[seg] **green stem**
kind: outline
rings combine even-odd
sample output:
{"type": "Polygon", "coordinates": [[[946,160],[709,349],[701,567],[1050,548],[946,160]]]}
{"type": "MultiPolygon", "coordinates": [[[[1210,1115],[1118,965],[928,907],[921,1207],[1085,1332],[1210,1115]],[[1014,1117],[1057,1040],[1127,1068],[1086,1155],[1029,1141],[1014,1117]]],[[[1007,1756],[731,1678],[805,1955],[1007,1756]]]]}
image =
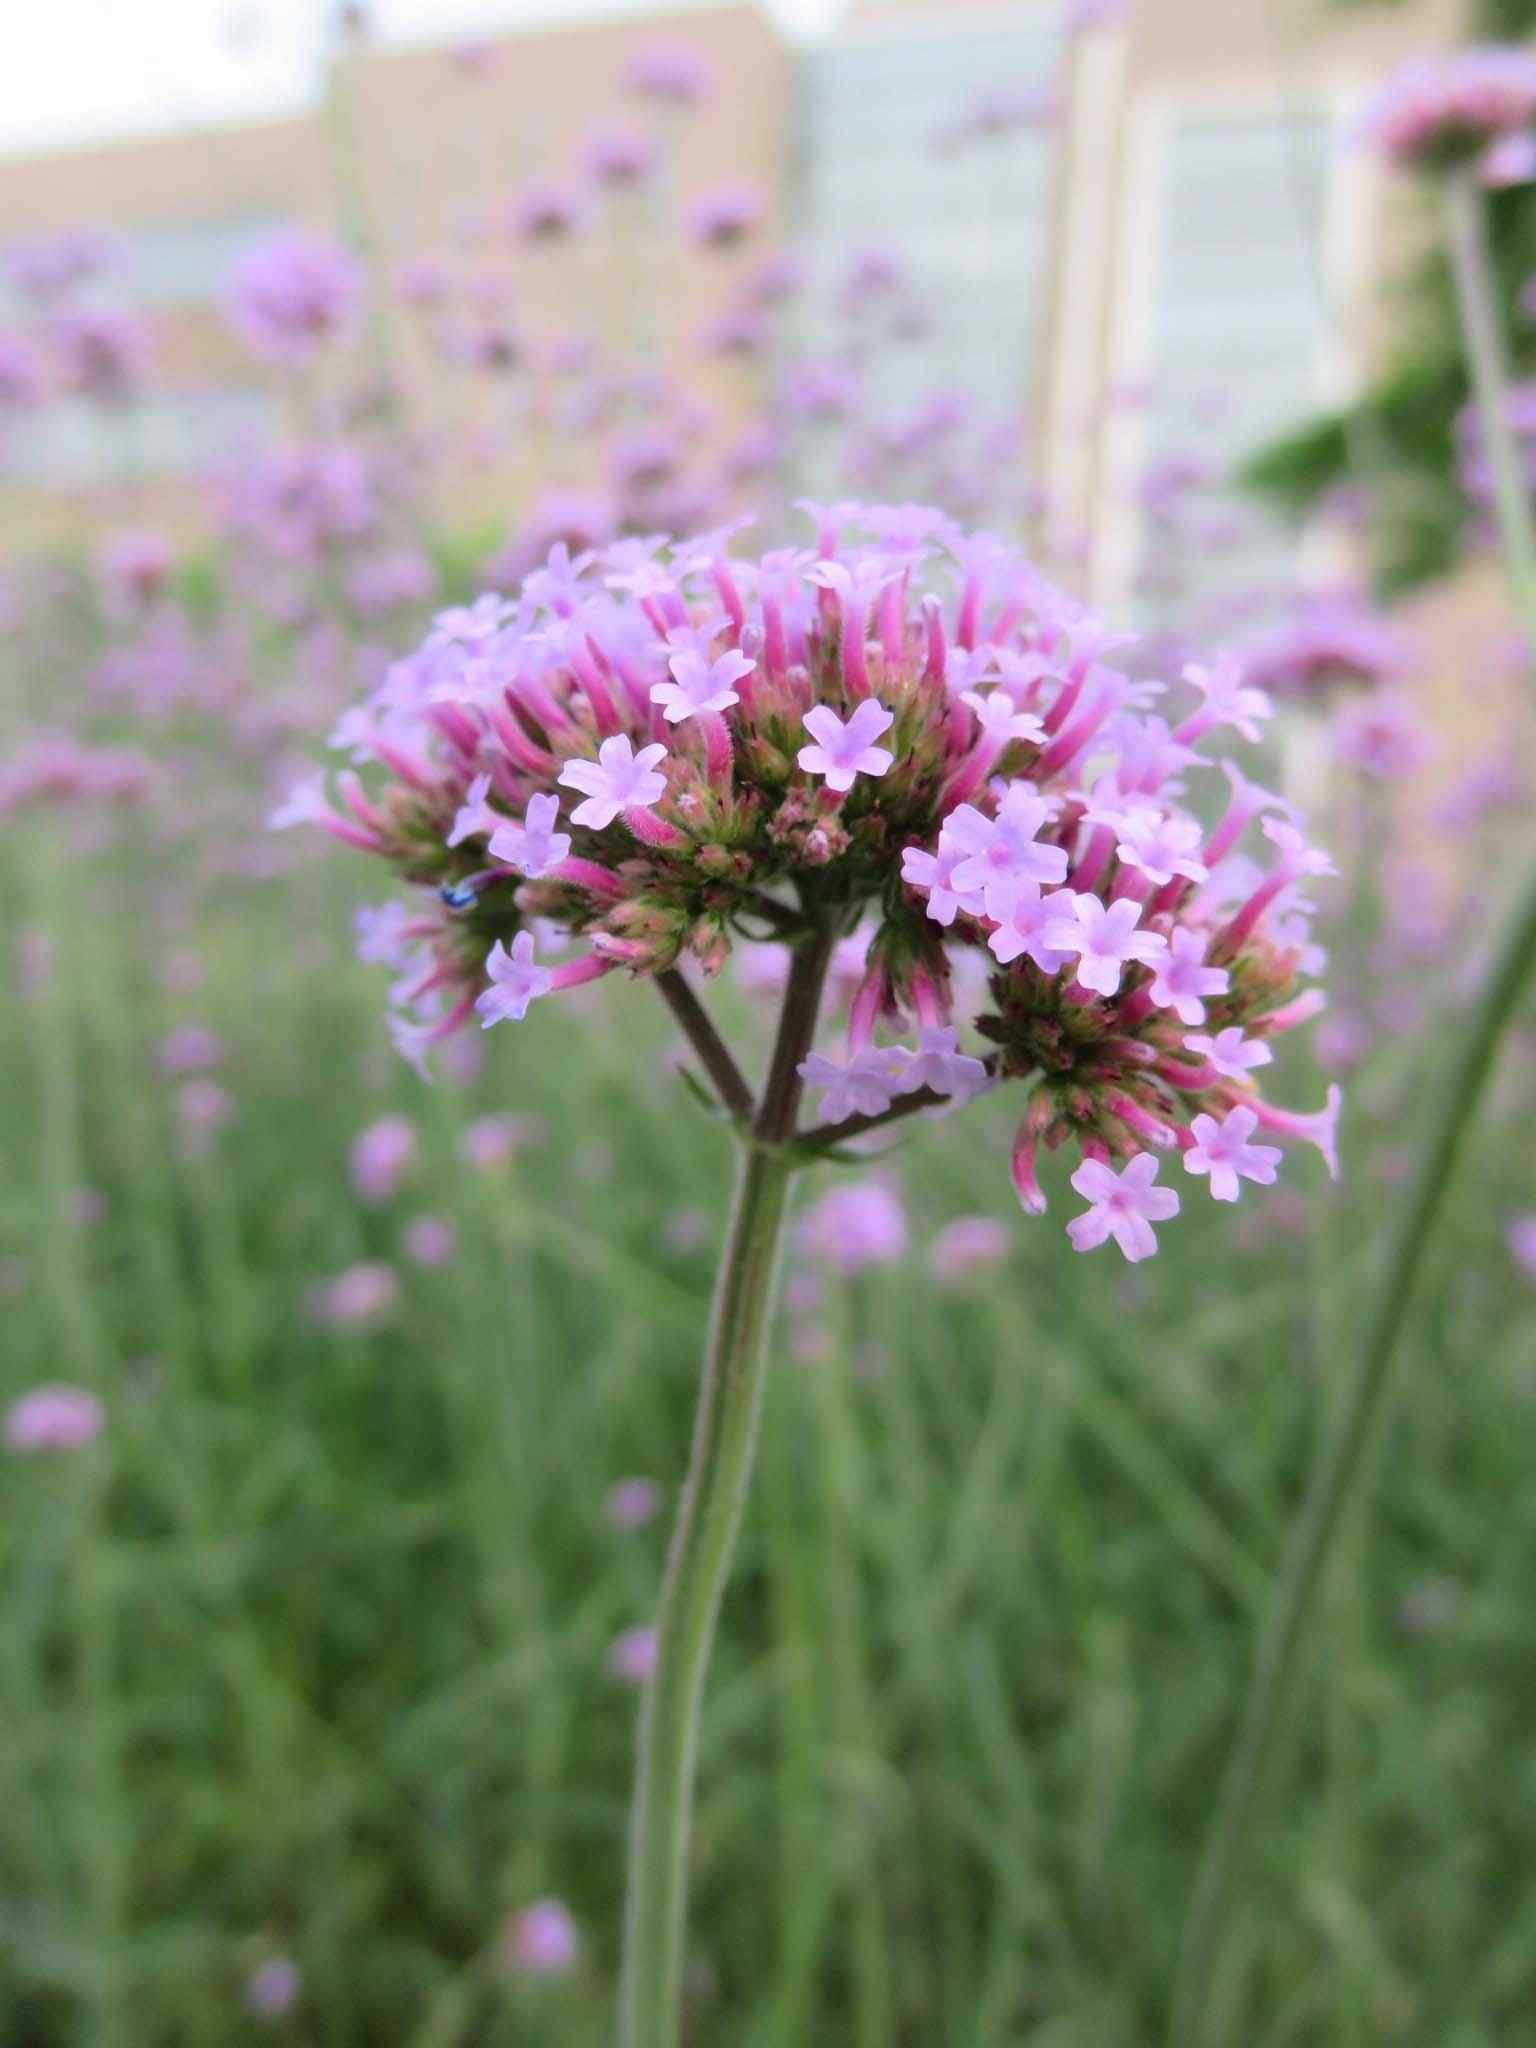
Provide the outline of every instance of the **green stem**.
{"type": "Polygon", "coordinates": [[[678,1512],[657,1625],[657,1662],[642,1707],[630,1844],[621,2011],[623,2048],[671,2048],[678,2035],[688,1839],[702,1693],[713,1633],[748,1490],[767,1370],[766,1327],[793,1164],[783,1153],[749,1143],[743,1149],[728,1240],[723,1254],[695,1424],[690,1467],[678,1512]]]}
{"type": "Polygon", "coordinates": [[[620,2008],[621,2048],[673,2048],[679,2037],[688,1844],[703,1688],[713,1635],[749,1488],[768,1366],[766,1336],[795,1156],[785,1143],[793,1131],[802,1089],[797,1070],[812,1042],[832,940],[831,930],[817,929],[793,958],[768,1079],[752,1136],[743,1140],[730,1227],[720,1265],[696,1413],[689,1469],[680,1501],[657,1620],[656,1666],[642,1703],[630,1838],[620,2008]]]}
{"type": "Polygon", "coordinates": [[[1444,186],[1447,235],[1467,357],[1494,483],[1496,512],[1512,592],[1528,633],[1536,629],[1536,523],[1524,477],[1521,453],[1507,415],[1508,379],[1500,311],[1485,235],[1485,196],[1472,168],[1451,175],[1444,186]]]}
{"type": "Polygon", "coordinates": [[[1267,1624],[1259,1645],[1237,1742],[1228,1764],[1184,1936],[1170,2048],[1197,2048],[1209,2035],[1209,1993],[1217,1954],[1232,1907],[1248,1837],[1298,1666],[1298,1651],[1341,1518],[1349,1503],[1386,1404],[1397,1347],[1430,1238],[1499,1045],[1536,965],[1536,878],[1533,873],[1510,921],[1483,990],[1453,1053],[1407,1196],[1379,1270],[1358,1362],[1291,1536],[1267,1624]]]}
{"type": "MultiPolygon", "coordinates": [[[[1341,1521],[1351,1505],[1387,1403],[1397,1347],[1426,1250],[1498,1048],[1536,965],[1536,878],[1533,871],[1505,930],[1481,992],[1452,1052],[1407,1195],[1378,1272],[1357,1364],[1318,1460],[1285,1556],[1203,1854],[1183,1937],[1169,2048],[1197,2048],[1214,2037],[1211,1992],[1215,1966],[1242,1873],[1247,1845],[1297,1675],[1299,1652],[1341,1521]]],[[[1446,208],[1450,249],[1473,385],[1494,474],[1496,508],[1512,592],[1527,631],[1536,641],[1536,532],[1508,419],[1500,319],[1483,232],[1482,195],[1470,171],[1447,181],[1446,208]]]]}

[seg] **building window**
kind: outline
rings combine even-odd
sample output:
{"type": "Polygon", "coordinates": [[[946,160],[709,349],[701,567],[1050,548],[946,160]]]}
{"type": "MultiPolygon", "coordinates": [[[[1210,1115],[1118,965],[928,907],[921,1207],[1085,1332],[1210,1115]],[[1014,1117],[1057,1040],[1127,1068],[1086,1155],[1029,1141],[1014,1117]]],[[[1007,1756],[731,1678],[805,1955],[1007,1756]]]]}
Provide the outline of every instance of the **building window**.
{"type": "Polygon", "coordinates": [[[1014,415],[1027,403],[1049,211],[1050,127],[1039,118],[946,150],[938,139],[981,105],[1045,104],[1057,69],[1062,40],[1051,16],[1045,13],[1001,28],[976,25],[876,30],[806,54],[800,74],[798,202],[810,274],[809,348],[835,348],[841,335],[830,307],[851,255],[872,245],[889,246],[909,268],[926,322],[916,339],[882,350],[870,367],[870,396],[883,410],[917,403],[941,388],[965,393],[985,416],[1014,415]]]}
{"type": "Polygon", "coordinates": [[[1334,265],[1341,148],[1340,124],[1328,107],[1270,107],[1222,111],[1152,109],[1131,155],[1126,223],[1127,275],[1111,418],[1104,518],[1113,535],[1111,586],[1136,583],[1149,620],[1236,592],[1281,583],[1295,572],[1295,538],[1247,498],[1234,502],[1227,481],[1244,458],[1328,399],[1339,352],[1334,265]]]}
{"type": "Polygon", "coordinates": [[[273,399],[257,390],[210,389],[193,392],[155,393],[119,409],[66,398],[18,421],[0,450],[0,481],[61,489],[126,482],[142,477],[195,475],[207,470],[233,446],[271,436],[276,418],[273,399]]]}
{"type": "Polygon", "coordinates": [[[284,224],[277,215],[254,214],[231,219],[174,221],[146,224],[119,233],[116,237],[117,262],[102,283],[136,307],[149,308],[204,302],[218,295],[233,266],[254,246],[284,224]]]}

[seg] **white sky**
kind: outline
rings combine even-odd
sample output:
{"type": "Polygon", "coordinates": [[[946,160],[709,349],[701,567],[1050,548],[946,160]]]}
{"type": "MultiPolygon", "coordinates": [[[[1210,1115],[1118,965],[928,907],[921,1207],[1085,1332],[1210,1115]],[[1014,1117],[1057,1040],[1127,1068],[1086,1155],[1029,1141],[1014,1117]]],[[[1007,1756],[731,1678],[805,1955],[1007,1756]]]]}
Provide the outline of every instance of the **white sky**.
{"type": "MultiPolygon", "coordinates": [[[[0,151],[8,153],[280,110],[302,104],[310,94],[334,12],[334,0],[4,0],[0,12],[11,17],[0,33],[0,151]]],[[[568,19],[657,11],[657,0],[374,0],[369,10],[376,36],[383,41],[451,41],[460,36],[568,19]]],[[[763,6],[793,34],[812,34],[830,25],[843,10],[841,0],[763,0],[763,6]]]]}

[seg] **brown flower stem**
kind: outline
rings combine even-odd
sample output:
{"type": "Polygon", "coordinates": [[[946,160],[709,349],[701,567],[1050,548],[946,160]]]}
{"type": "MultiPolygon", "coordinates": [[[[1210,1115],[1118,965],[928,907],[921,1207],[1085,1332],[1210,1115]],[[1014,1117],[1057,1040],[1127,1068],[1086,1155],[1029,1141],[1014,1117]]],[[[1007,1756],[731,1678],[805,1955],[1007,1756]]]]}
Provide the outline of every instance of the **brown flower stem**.
{"type": "Polygon", "coordinates": [[[654,977],[657,988],[705,1070],[729,1116],[740,1125],[750,1125],[755,1107],[752,1091],[733,1056],[689,983],[676,968],[659,973],[654,977]]]}

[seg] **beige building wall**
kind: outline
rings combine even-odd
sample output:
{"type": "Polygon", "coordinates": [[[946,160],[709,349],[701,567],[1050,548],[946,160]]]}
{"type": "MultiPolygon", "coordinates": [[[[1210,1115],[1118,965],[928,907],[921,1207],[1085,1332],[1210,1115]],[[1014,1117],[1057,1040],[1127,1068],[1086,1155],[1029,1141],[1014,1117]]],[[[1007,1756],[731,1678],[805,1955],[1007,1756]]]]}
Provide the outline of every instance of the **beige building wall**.
{"type": "MultiPolygon", "coordinates": [[[[90,221],[125,232],[208,223],[297,219],[332,228],[360,203],[382,266],[448,250],[459,264],[510,274],[516,323],[536,340],[558,333],[574,303],[600,335],[631,332],[641,306],[664,356],[676,360],[727,293],[723,266],[683,251],[675,237],[592,234],[563,249],[512,250],[504,221],[524,181],[574,169],[589,119],[624,109],[621,72],[638,43],[673,32],[703,47],[720,82],[718,95],[672,127],[671,200],[718,180],[739,179],[764,191],[775,207],[759,246],[773,242],[789,216],[796,129],[796,58],[755,5],[730,5],[503,37],[485,74],[469,77],[445,49],[367,50],[344,59],[328,104],[301,118],[11,160],[0,175],[0,239],[90,221]]],[[[1144,363],[1155,295],[1159,159],[1180,110],[1339,103],[1358,97],[1405,51],[1451,39],[1461,21],[1458,0],[1428,0],[1356,13],[1314,0],[1135,0],[1120,24],[1078,34],[1067,56],[1034,384],[1035,461],[1067,528],[1089,536],[1091,581],[1106,601],[1123,601],[1138,557],[1134,480],[1145,453],[1140,422],[1107,401],[1144,363]]],[[[1327,195],[1332,336],[1326,375],[1342,391],[1370,358],[1384,198],[1365,160],[1356,159],[1327,195]]],[[[157,308],[165,388],[174,395],[238,384],[296,411],[282,379],[254,365],[204,297],[157,308]]],[[[859,39],[935,25],[963,36],[972,23],[1056,18],[1059,0],[855,0],[844,33],[859,39]]],[[[195,499],[185,479],[161,477],[91,494],[100,516],[192,521],[195,499]]],[[[0,508],[11,524],[65,535],[79,530],[80,492],[0,489],[0,508]]],[[[489,517],[514,500],[522,477],[504,464],[455,478],[451,516],[468,523],[489,517]]],[[[395,311],[388,341],[397,365],[432,385],[444,381],[409,313],[395,311]]],[[[727,413],[745,396],[744,371],[708,369],[701,383],[727,413]]],[[[899,239],[899,220],[871,220],[870,236],[899,239]]],[[[560,474],[568,451],[543,447],[539,462],[560,474]]]]}
{"type": "MultiPolygon", "coordinates": [[[[1065,515],[1093,533],[1094,582],[1107,596],[1124,597],[1135,563],[1134,478],[1144,453],[1136,418],[1105,404],[1105,396],[1147,374],[1157,274],[1158,200],[1170,134],[1179,117],[1326,109],[1344,118],[1403,56],[1456,40],[1463,11],[1457,0],[1408,0],[1408,5],[1353,11],[1318,0],[1136,0],[1120,25],[1079,34],[1069,60],[1053,289],[1051,364],[1041,395],[1041,434],[1047,481],[1065,515]]],[[[1364,375],[1379,343],[1380,284],[1398,253],[1390,200],[1371,160],[1344,151],[1322,195],[1319,258],[1329,333],[1315,388],[1317,401],[1344,396],[1364,375]]]]}
{"type": "MultiPolygon", "coordinates": [[[[575,327],[610,345],[640,322],[654,332],[656,359],[677,361],[726,298],[732,271],[783,234],[793,83],[791,54],[755,5],[727,5],[506,36],[494,44],[484,72],[470,73],[446,49],[358,50],[339,60],[324,104],[301,118],[44,154],[0,166],[0,241],[90,223],[131,239],[145,231],[298,221],[332,231],[362,216],[373,260],[386,275],[414,257],[445,257],[458,275],[506,276],[514,325],[536,347],[575,327]],[[668,136],[661,208],[674,217],[619,234],[604,226],[564,247],[518,247],[508,225],[518,190],[531,179],[574,174],[588,125],[605,115],[653,122],[653,111],[626,98],[622,81],[628,59],[639,44],[674,33],[700,49],[716,74],[717,90],[693,113],[658,117],[668,136]],[[739,180],[764,194],[769,212],[749,254],[717,257],[684,248],[675,217],[697,190],[739,180]]],[[[275,417],[313,417],[326,396],[255,363],[204,292],[152,309],[160,347],[159,393],[172,402],[229,387],[269,394],[275,417]]],[[[195,531],[198,497],[190,478],[149,474],[126,485],[56,488],[0,482],[0,510],[12,531],[63,539],[79,533],[83,501],[103,523],[147,518],[195,531]]],[[[464,524],[491,518],[515,502],[520,470],[503,462],[456,476],[448,515],[464,524]]],[[[426,383],[429,418],[440,391],[468,380],[447,374],[408,313],[393,309],[386,325],[395,372],[426,383]]],[[[702,363],[689,382],[725,413],[742,408],[747,371],[702,363]]],[[[539,451],[540,470],[578,482],[576,460],[547,445],[539,451]]]]}

